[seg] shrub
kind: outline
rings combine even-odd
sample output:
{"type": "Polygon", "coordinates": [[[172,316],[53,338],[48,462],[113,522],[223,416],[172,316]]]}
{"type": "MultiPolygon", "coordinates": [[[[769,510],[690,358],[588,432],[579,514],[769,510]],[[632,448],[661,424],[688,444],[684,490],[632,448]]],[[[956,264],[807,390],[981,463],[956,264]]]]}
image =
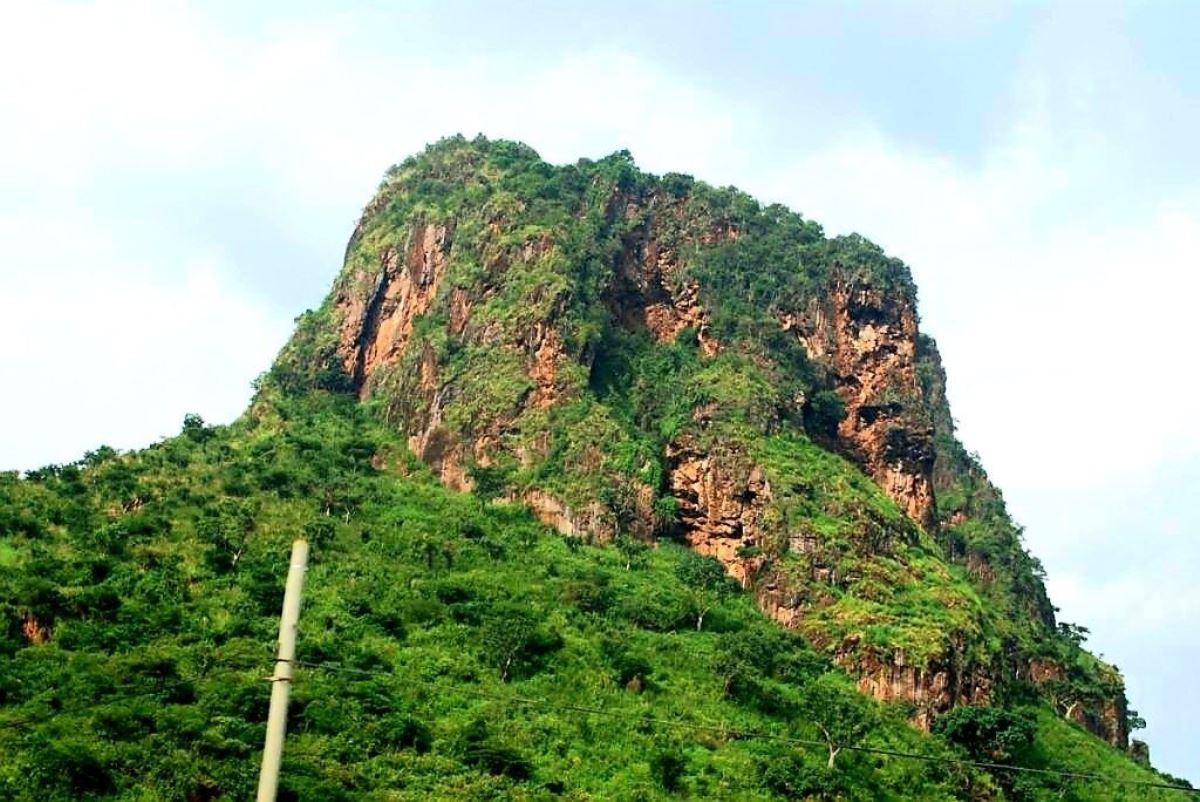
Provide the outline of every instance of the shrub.
{"type": "Polygon", "coordinates": [[[990,761],[1007,762],[1021,759],[1032,748],[1037,723],[1027,714],[993,707],[962,705],[953,709],[935,721],[933,730],[948,741],[965,749],[973,758],[990,761]]]}

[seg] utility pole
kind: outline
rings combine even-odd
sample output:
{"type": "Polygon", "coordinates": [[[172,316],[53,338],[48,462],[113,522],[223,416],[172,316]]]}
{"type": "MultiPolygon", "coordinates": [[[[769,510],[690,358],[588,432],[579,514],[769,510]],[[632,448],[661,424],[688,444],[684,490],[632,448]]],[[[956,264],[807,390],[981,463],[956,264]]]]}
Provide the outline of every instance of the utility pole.
{"type": "Polygon", "coordinates": [[[271,679],[272,688],[262,764],[256,800],[260,802],[275,802],[287,719],[288,698],[293,674],[298,621],[301,603],[301,596],[310,548],[305,540],[299,538],[293,542],[280,623],[277,658],[271,679]]]}

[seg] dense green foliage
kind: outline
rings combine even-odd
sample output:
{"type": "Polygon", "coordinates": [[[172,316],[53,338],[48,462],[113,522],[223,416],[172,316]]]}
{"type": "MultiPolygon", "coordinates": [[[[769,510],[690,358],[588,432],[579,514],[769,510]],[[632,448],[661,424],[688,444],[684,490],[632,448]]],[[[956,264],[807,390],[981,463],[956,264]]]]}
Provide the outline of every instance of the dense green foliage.
{"type": "Polygon", "coordinates": [[[945,748],[907,728],[899,712],[878,711],[798,639],[778,632],[755,611],[748,597],[727,593],[711,562],[677,547],[663,546],[628,564],[619,550],[585,546],[550,535],[520,507],[488,505],[441,489],[368,418],[344,400],[312,398],[279,406],[264,401],[234,429],[207,429],[190,420],[184,434],[141,453],[40,472],[36,479],[4,479],[5,573],[0,685],[5,760],[0,796],[15,798],[249,796],[263,730],[269,661],[290,537],[304,531],[314,544],[300,648],[301,668],[294,699],[285,784],[303,799],[538,796],[553,793],[610,798],[655,798],[671,791],[769,798],[775,784],[767,770],[776,759],[800,760],[810,784],[891,788],[895,797],[915,778],[946,796],[969,776],[849,757],[836,777],[789,749],[718,731],[753,728],[811,738],[812,727],[788,714],[805,706],[807,685],[822,675],[840,703],[881,723],[871,742],[936,754],[945,748]],[[647,715],[719,728],[694,732],[639,723],[647,715]],[[593,706],[623,717],[593,717],[558,706],[593,706]],[[749,642],[755,658],[730,658],[749,642]],[[546,699],[546,706],[519,704],[517,698],[546,699]],[[45,634],[32,644],[28,626],[45,634]]]}
{"type": "MultiPolygon", "coordinates": [[[[630,555],[549,534],[522,509],[444,490],[407,456],[397,440],[352,402],[326,395],[286,400],[267,396],[235,427],[211,428],[190,419],[182,435],[132,455],[98,449],[80,463],[0,478],[0,616],[5,621],[0,654],[0,798],[239,799],[251,796],[264,727],[270,662],[289,541],[303,531],[313,543],[284,776],[286,794],[298,799],[519,798],[797,798],[814,793],[857,799],[952,798],[996,786],[986,776],[961,768],[841,751],[830,770],[824,730],[838,746],[863,744],[937,757],[952,757],[955,747],[908,727],[902,710],[873,704],[801,640],[762,618],[747,595],[724,590],[709,562],[669,543],[630,555]],[[805,746],[739,736],[737,730],[756,730],[812,742],[805,746]],[[699,729],[652,724],[645,717],[697,725],[699,729]],[[699,632],[696,592],[707,615],[699,632]]],[[[1072,748],[1124,777],[1154,777],[1081,732],[1072,748]]],[[[1088,782],[1065,786],[1069,798],[1096,798],[1088,782]]]]}

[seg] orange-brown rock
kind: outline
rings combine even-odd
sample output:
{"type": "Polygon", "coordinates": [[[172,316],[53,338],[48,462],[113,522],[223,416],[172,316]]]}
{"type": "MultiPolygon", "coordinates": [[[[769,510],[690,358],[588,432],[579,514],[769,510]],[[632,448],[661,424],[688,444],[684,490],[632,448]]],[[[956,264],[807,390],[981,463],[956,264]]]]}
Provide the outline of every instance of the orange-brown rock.
{"type": "Polygon", "coordinates": [[[555,528],[563,535],[574,536],[595,537],[602,541],[611,539],[612,534],[610,518],[603,506],[597,502],[590,503],[581,511],[573,510],[553,495],[544,491],[532,489],[517,497],[509,497],[510,502],[518,499],[526,503],[537,518],[544,523],[555,528]]]}
{"type": "Polygon", "coordinates": [[[770,485],[759,468],[751,464],[743,454],[702,451],[688,440],[670,445],[668,452],[668,486],[679,504],[680,518],[688,544],[700,553],[717,558],[743,587],[748,587],[761,563],[761,558],[743,556],[742,550],[762,544],[762,533],[759,523],[766,502],[771,496],[770,485]]]}
{"type": "Polygon", "coordinates": [[[1128,747],[1127,704],[1123,695],[1116,698],[1104,700],[1097,705],[1081,705],[1074,708],[1067,717],[1111,745],[1119,749],[1124,749],[1128,747]]]}
{"type": "MultiPolygon", "coordinates": [[[[954,440],[943,375],[921,359],[932,343],[918,333],[915,293],[903,265],[891,273],[873,264],[870,249],[843,248],[809,224],[731,193],[624,173],[618,160],[593,173],[584,165],[564,170],[562,186],[542,198],[506,183],[503,160],[485,167],[482,153],[452,151],[446,159],[396,171],[366,211],[351,241],[345,270],[318,322],[334,321],[305,342],[327,376],[330,363],[344,370],[322,387],[348,389],[381,404],[388,421],[402,429],[412,450],[451,488],[466,489],[498,475],[501,498],[527,503],[538,518],[565,534],[606,540],[623,533],[649,538],[673,524],[696,551],[716,557],[774,619],[801,631],[854,675],[864,693],[913,703],[919,725],[956,703],[985,701],[1000,678],[1022,675],[1015,656],[1002,669],[969,663],[990,647],[979,642],[984,614],[952,632],[911,641],[934,650],[933,657],[870,649],[851,635],[824,636],[810,621],[849,593],[879,604],[907,573],[875,569],[887,560],[910,569],[901,544],[932,558],[930,542],[888,508],[884,523],[833,490],[839,509],[797,505],[799,517],[853,522],[853,528],[789,523],[785,502],[827,492],[818,482],[779,472],[788,455],[755,449],[756,438],[811,438],[851,459],[912,519],[931,533],[941,525],[949,558],[964,563],[979,594],[1019,586],[961,533],[977,513],[971,508],[936,511],[935,488],[961,499],[962,465],[939,464],[945,440],[954,440]],[[602,395],[612,391],[599,361],[607,355],[616,362],[650,342],[675,343],[686,331],[699,352],[671,351],[691,369],[706,358],[720,380],[751,363],[755,389],[779,380],[787,389],[754,408],[733,442],[723,442],[710,422],[728,423],[716,389],[687,387],[697,395],[690,409],[671,409],[669,442],[659,451],[666,420],[627,421],[630,410],[602,395]],[[811,394],[830,389],[843,400],[846,414],[837,427],[810,426],[811,394]],[[442,182],[476,200],[409,207],[404,196],[442,182]],[[746,303],[764,305],[770,318],[749,321],[764,331],[742,334],[728,312],[746,303]],[[660,513],[659,494],[673,496],[679,519],[660,513]],[[759,237],[786,219],[792,227],[784,237],[759,237]],[[580,196],[565,188],[581,179],[588,189],[580,196]],[[555,206],[560,190],[576,205],[555,206]],[[609,343],[604,327],[625,329],[609,343]],[[783,343],[773,321],[796,340],[783,343]],[[957,641],[975,636],[972,650],[957,641]],[[607,449],[607,438],[627,438],[607,449]]],[[[1087,726],[1116,738],[1119,703],[1089,707],[1087,726]]],[[[1053,613],[1036,580],[1021,585],[1035,619],[1053,631],[1053,613]]],[[[1053,669],[1030,663],[1026,673],[1037,683],[1053,669]]],[[[543,164],[535,173],[545,179],[555,169],[543,164]]],[[[974,597],[956,609],[978,608],[974,597]]]]}
{"type": "Polygon", "coordinates": [[[857,678],[858,689],[880,701],[904,701],[914,705],[913,723],[927,731],[936,716],[956,704],[986,703],[990,698],[992,682],[985,672],[977,668],[965,670],[961,668],[955,654],[919,665],[910,664],[902,652],[898,652],[884,659],[857,651],[847,651],[836,656],[835,661],[857,678]]]}
{"type": "Polygon", "coordinates": [[[1102,697],[1077,695],[1070,688],[1067,670],[1058,661],[1042,658],[1029,659],[1025,675],[1029,681],[1038,686],[1052,687],[1057,684],[1064,691],[1054,690],[1051,695],[1051,701],[1059,713],[1115,747],[1123,749],[1128,745],[1127,699],[1119,684],[1102,697]]]}
{"type": "MultiPolygon", "coordinates": [[[[699,287],[695,281],[680,276],[680,260],[678,247],[665,243],[660,229],[661,217],[681,217],[684,209],[662,197],[652,199],[649,222],[626,241],[626,246],[618,263],[617,286],[612,298],[619,318],[628,328],[646,328],[658,342],[674,342],[680,333],[689,328],[695,330],[702,353],[710,357],[719,351],[719,345],[711,335],[708,316],[699,301],[699,287]]],[[[735,239],[738,233],[731,228],[703,232],[698,239],[705,244],[711,245],[725,239],[735,239]]],[[[629,201],[623,212],[628,219],[648,211],[629,201]]]]}
{"type": "Polygon", "coordinates": [[[921,393],[916,374],[917,327],[916,310],[908,299],[886,296],[880,289],[845,279],[837,279],[828,300],[783,320],[784,330],[796,330],[811,357],[827,365],[834,375],[837,391],[846,404],[846,416],[838,429],[842,446],[911,517],[931,531],[936,525],[932,477],[934,458],[932,426],[919,414],[921,393]]]}
{"type": "Polygon", "coordinates": [[[444,276],[447,254],[451,245],[453,226],[425,224],[412,226],[404,249],[387,248],[382,252],[380,270],[359,270],[341,287],[334,300],[340,319],[340,353],[346,370],[364,397],[368,391],[370,378],[380,364],[394,360],[403,350],[411,334],[414,320],[428,310],[444,276]]]}

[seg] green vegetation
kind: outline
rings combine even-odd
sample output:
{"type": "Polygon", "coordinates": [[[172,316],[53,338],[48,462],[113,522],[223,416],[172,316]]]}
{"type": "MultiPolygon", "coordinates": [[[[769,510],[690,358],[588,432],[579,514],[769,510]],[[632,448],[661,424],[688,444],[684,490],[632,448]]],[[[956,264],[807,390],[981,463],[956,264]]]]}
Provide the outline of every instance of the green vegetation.
{"type": "MultiPolygon", "coordinates": [[[[1021,529],[1009,516],[1002,494],[988,478],[977,456],[967,451],[954,435],[954,426],[944,394],[945,377],[935,343],[927,337],[918,338],[918,372],[925,403],[934,424],[938,469],[935,473],[938,515],[943,525],[939,534],[946,556],[968,570],[969,578],[989,608],[1003,613],[995,619],[995,633],[1007,653],[1023,653],[1052,672],[1040,685],[1041,696],[1062,716],[1095,716],[1112,699],[1124,698],[1123,680],[1116,668],[1104,663],[1083,649],[1087,628],[1055,621],[1055,611],[1044,588],[1044,571],[1040,562],[1023,547],[1021,529]]],[[[1124,724],[1145,724],[1136,714],[1124,724]]],[[[1019,695],[1024,691],[1019,687],[1012,690],[1019,695]]]]}
{"type": "Polygon", "coordinates": [[[239,425],[213,429],[191,418],[182,435],[132,455],[110,455],[96,464],[46,469],[29,480],[6,475],[0,488],[6,560],[17,569],[0,574],[0,615],[8,625],[0,642],[0,797],[8,799],[248,797],[252,792],[270,687],[262,680],[269,669],[289,540],[302,531],[314,541],[283,782],[300,799],[513,798],[659,798],[673,793],[770,799],[785,783],[775,765],[780,760],[803,774],[807,788],[837,787],[865,799],[873,787],[896,799],[912,781],[943,799],[977,778],[963,770],[900,764],[844,753],[831,773],[822,753],[736,735],[746,728],[813,740],[819,732],[799,711],[812,708],[815,688],[878,725],[853,735],[879,745],[939,756],[947,747],[907,727],[901,711],[876,708],[798,638],[776,630],[743,594],[730,592],[716,563],[670,543],[629,555],[550,534],[523,509],[446,491],[407,457],[396,438],[346,399],[315,394],[302,399],[262,398],[239,425]],[[645,716],[712,727],[693,731],[641,723],[645,716]],[[613,715],[591,716],[568,707],[596,707],[613,715]]]}
{"type": "MultiPolygon", "coordinates": [[[[266,392],[241,423],[216,429],[190,419],[182,435],[142,451],[0,479],[1,553],[11,568],[0,575],[0,748],[0,797],[15,799],[247,798],[252,793],[269,692],[266,685],[290,538],[305,531],[314,542],[284,774],[285,789],[299,799],[514,798],[800,798],[811,794],[850,799],[958,798],[997,787],[988,776],[946,763],[926,763],[846,751],[860,744],[948,759],[957,747],[909,727],[904,708],[873,704],[802,640],[764,619],[748,595],[727,590],[710,561],[668,542],[650,550],[590,546],[549,533],[523,509],[446,491],[407,456],[397,438],[350,400],[318,393],[292,400],[266,392]],[[812,742],[807,746],[740,736],[749,729],[812,742]],[[696,725],[698,730],[647,723],[646,718],[696,725]]],[[[1038,714],[1047,765],[1156,777],[1046,711],[1038,714]],[[1058,755],[1060,741],[1079,764],[1058,755]]],[[[1099,798],[1082,782],[1061,786],[1068,798],[1099,798]]]]}

